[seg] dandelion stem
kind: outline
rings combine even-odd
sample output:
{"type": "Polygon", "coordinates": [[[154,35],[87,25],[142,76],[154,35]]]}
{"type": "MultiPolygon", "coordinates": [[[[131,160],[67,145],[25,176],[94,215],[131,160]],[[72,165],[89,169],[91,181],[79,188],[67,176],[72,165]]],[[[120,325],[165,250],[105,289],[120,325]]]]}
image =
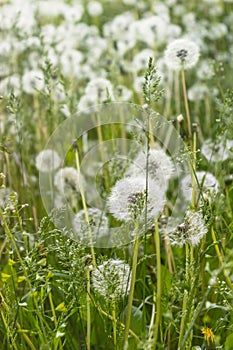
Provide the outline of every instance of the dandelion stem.
{"type": "Polygon", "coordinates": [[[116,305],[114,301],[112,307],[113,324],[113,335],[114,347],[116,350],[117,346],[117,339],[116,324],[117,324],[116,319],[116,305]]]}
{"type": "MultiPolygon", "coordinates": [[[[221,252],[218,245],[215,233],[213,227],[211,227],[211,232],[212,238],[215,248],[216,254],[217,254],[220,266],[223,267],[223,259],[221,252]]],[[[233,285],[226,270],[223,268],[223,272],[226,279],[226,282],[229,288],[233,291],[233,285]]]]}
{"type": "Polygon", "coordinates": [[[182,67],[181,72],[182,81],[183,93],[185,108],[187,120],[188,126],[188,134],[190,142],[192,142],[192,138],[191,121],[189,109],[188,101],[187,96],[187,92],[185,78],[185,72],[184,67],[182,67]]]}
{"type": "Polygon", "coordinates": [[[154,239],[156,248],[156,252],[157,274],[157,291],[156,300],[157,310],[155,322],[154,333],[153,345],[153,349],[156,349],[157,342],[159,329],[161,321],[161,314],[162,316],[161,309],[161,305],[162,285],[161,266],[161,262],[160,245],[160,238],[158,226],[158,220],[156,220],[155,226],[154,239]]]}
{"type": "Polygon", "coordinates": [[[87,338],[86,340],[87,350],[90,350],[91,348],[91,320],[90,303],[90,267],[87,267],[87,296],[86,300],[87,304],[87,338]]]}
{"type": "Polygon", "coordinates": [[[132,275],[131,279],[130,290],[128,299],[128,303],[126,319],[125,324],[124,343],[124,350],[127,350],[128,348],[128,339],[130,324],[131,319],[131,315],[133,300],[134,290],[136,278],[137,260],[139,243],[138,230],[138,224],[136,221],[135,226],[135,231],[136,233],[134,247],[133,255],[132,270],[132,275]]]}
{"type": "Polygon", "coordinates": [[[196,166],[196,158],[197,140],[197,134],[196,129],[195,127],[193,134],[193,152],[192,169],[192,208],[195,209],[196,205],[196,180],[195,176],[196,166]]]}
{"type": "Polygon", "coordinates": [[[90,242],[90,246],[92,258],[92,262],[94,267],[96,267],[96,263],[94,247],[93,242],[92,232],[90,226],[90,222],[87,208],[85,196],[80,175],[80,165],[78,149],[76,146],[75,151],[76,165],[77,167],[79,179],[79,185],[82,202],[86,222],[88,226],[88,234],[90,242]]]}
{"type": "Polygon", "coordinates": [[[187,325],[185,325],[187,310],[188,293],[187,289],[185,289],[184,292],[183,300],[182,311],[182,317],[181,321],[180,330],[178,346],[178,350],[182,349],[181,348],[181,345],[184,334],[185,326],[187,325]]]}

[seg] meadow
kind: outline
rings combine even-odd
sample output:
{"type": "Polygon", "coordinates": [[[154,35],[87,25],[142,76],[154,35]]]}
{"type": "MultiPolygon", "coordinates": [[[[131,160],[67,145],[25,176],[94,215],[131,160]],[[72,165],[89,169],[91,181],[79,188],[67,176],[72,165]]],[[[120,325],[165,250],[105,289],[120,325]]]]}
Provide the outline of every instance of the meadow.
{"type": "Polygon", "coordinates": [[[228,0],[0,0],[0,349],[31,350],[190,350],[216,349],[233,350],[233,86],[233,0],[228,0]]]}

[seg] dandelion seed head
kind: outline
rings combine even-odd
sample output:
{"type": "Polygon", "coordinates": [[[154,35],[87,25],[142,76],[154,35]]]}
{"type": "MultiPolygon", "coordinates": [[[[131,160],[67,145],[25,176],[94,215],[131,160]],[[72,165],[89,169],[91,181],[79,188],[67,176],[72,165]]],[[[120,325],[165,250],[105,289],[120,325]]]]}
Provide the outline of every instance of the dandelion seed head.
{"type": "Polygon", "coordinates": [[[96,208],[88,208],[87,210],[88,216],[88,220],[89,222],[87,224],[87,218],[84,210],[80,210],[77,214],[75,214],[73,221],[74,237],[79,238],[83,243],[88,244],[90,243],[90,234],[91,232],[93,242],[95,242],[97,238],[104,237],[108,232],[109,223],[108,218],[105,213],[103,213],[100,209],[96,208]]]}
{"type": "Polygon", "coordinates": [[[104,78],[94,78],[88,83],[85,90],[85,94],[88,95],[89,95],[96,99],[96,103],[97,101],[98,103],[107,101],[109,99],[114,100],[113,89],[113,87],[110,81],[104,78]]]}
{"type": "Polygon", "coordinates": [[[130,287],[131,273],[129,265],[123,261],[118,259],[110,259],[105,261],[95,269],[91,272],[91,278],[93,289],[105,298],[110,301],[114,301],[122,298],[129,293],[130,287]]]}
{"type": "Polygon", "coordinates": [[[22,79],[22,90],[28,94],[33,94],[37,92],[37,91],[41,91],[44,87],[45,86],[44,79],[44,75],[42,71],[40,70],[32,70],[30,71],[26,71],[23,76],[22,79]]]}
{"type": "Polygon", "coordinates": [[[225,161],[225,160],[230,158],[232,155],[231,149],[233,146],[233,140],[227,140],[225,144],[224,143],[221,139],[218,143],[214,143],[210,138],[203,143],[201,150],[202,153],[208,161],[217,162],[225,161]]]}
{"type": "Polygon", "coordinates": [[[122,179],[116,182],[111,191],[110,195],[108,199],[108,207],[110,212],[117,220],[128,221],[133,220],[137,217],[140,217],[145,210],[147,204],[148,217],[152,217],[158,215],[162,209],[164,205],[165,201],[165,189],[161,188],[160,184],[159,184],[152,180],[148,182],[148,188],[146,189],[146,182],[146,178],[141,176],[130,176],[122,179]],[[146,204],[146,197],[148,199],[146,204]],[[147,196],[146,191],[148,191],[147,196]]]}
{"type": "Polygon", "coordinates": [[[204,221],[202,213],[199,211],[196,212],[192,211],[188,211],[186,214],[183,222],[177,226],[175,230],[171,230],[167,229],[166,230],[164,234],[166,238],[168,238],[171,245],[175,245],[182,246],[186,244],[187,243],[191,245],[191,246],[195,246],[199,244],[202,238],[206,235],[207,231],[207,228],[204,221]]]}
{"type": "MultiPolygon", "coordinates": [[[[215,194],[219,189],[219,185],[218,181],[213,174],[203,171],[197,171],[196,174],[197,179],[201,189],[203,195],[215,194]]],[[[192,195],[192,179],[190,174],[187,174],[181,181],[181,189],[183,196],[187,201],[191,201],[192,195]]],[[[199,195],[200,191],[200,190],[198,186],[197,187],[197,192],[199,195]]]]}
{"type": "Polygon", "coordinates": [[[71,195],[80,191],[80,183],[83,187],[84,181],[83,177],[79,174],[78,173],[76,169],[72,167],[66,167],[59,170],[58,171],[55,175],[54,180],[54,184],[59,192],[63,194],[64,194],[65,197],[69,197],[71,195]]]}
{"type": "Polygon", "coordinates": [[[164,187],[167,181],[169,181],[174,174],[175,170],[173,163],[169,156],[163,150],[158,148],[159,149],[150,149],[148,157],[148,165],[147,162],[147,157],[145,152],[140,152],[134,160],[132,165],[129,168],[126,173],[127,176],[132,174],[136,175],[140,175],[142,171],[146,174],[146,167],[148,167],[148,173],[151,178],[156,181],[161,183],[164,187]]]}
{"type": "Polygon", "coordinates": [[[36,157],[36,167],[39,171],[44,172],[50,172],[55,170],[59,167],[61,163],[61,159],[57,152],[53,150],[49,149],[48,149],[40,152],[36,157]]]}
{"type": "Polygon", "coordinates": [[[199,48],[197,44],[192,41],[188,39],[176,39],[168,45],[166,50],[165,53],[165,59],[168,67],[174,70],[179,70],[183,68],[185,69],[189,69],[195,66],[198,61],[199,57],[199,48]]]}

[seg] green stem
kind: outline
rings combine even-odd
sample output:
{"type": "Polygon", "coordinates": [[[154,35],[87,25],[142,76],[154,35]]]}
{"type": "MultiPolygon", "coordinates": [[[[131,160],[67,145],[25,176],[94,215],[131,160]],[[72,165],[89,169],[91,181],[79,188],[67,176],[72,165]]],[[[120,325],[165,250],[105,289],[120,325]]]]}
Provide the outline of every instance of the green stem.
{"type": "Polygon", "coordinates": [[[182,67],[181,74],[182,80],[183,94],[185,107],[186,115],[188,126],[188,134],[190,142],[191,144],[192,140],[192,137],[191,122],[190,114],[189,109],[188,101],[187,96],[187,92],[185,78],[185,72],[184,67],[182,67]]]}
{"type": "Polygon", "coordinates": [[[87,267],[87,296],[86,300],[87,304],[87,336],[86,340],[87,350],[90,350],[91,348],[91,320],[90,303],[90,291],[91,287],[90,276],[90,269],[91,268],[87,267]]]}
{"type": "Polygon", "coordinates": [[[162,314],[161,309],[161,305],[162,285],[161,264],[160,244],[160,238],[158,226],[158,221],[156,220],[155,226],[154,239],[156,248],[156,252],[157,274],[157,291],[156,302],[157,310],[155,322],[154,332],[153,349],[156,349],[157,342],[160,324],[161,324],[161,316],[162,314]]]}
{"type": "Polygon", "coordinates": [[[96,263],[94,247],[93,240],[92,232],[91,230],[90,223],[86,201],[84,191],[82,184],[81,177],[79,155],[78,150],[79,149],[75,148],[75,152],[76,164],[77,169],[79,178],[79,185],[82,203],[85,216],[85,219],[88,226],[88,233],[90,245],[93,266],[96,267],[96,263]]]}
{"type": "Polygon", "coordinates": [[[193,134],[193,153],[192,170],[192,208],[195,209],[197,203],[196,202],[196,180],[195,176],[196,168],[196,158],[197,140],[197,136],[196,129],[193,134]]]}
{"type": "Polygon", "coordinates": [[[183,338],[186,325],[186,321],[187,309],[188,293],[187,289],[185,289],[183,299],[182,313],[182,317],[181,321],[180,330],[178,346],[178,350],[182,349],[181,346],[181,345],[183,338]]]}
{"type": "Polygon", "coordinates": [[[117,349],[117,331],[116,327],[117,323],[116,318],[116,305],[114,301],[113,303],[112,315],[113,319],[113,334],[114,348],[117,349]]]}
{"type": "Polygon", "coordinates": [[[131,315],[133,300],[134,290],[136,278],[137,261],[138,253],[139,242],[138,231],[138,223],[136,223],[135,226],[136,226],[135,230],[136,234],[134,246],[133,258],[132,267],[132,273],[130,286],[130,290],[128,300],[128,305],[126,319],[125,324],[124,343],[124,350],[127,350],[128,348],[128,341],[129,331],[130,327],[131,315]]]}
{"type": "MultiPolygon", "coordinates": [[[[223,267],[223,259],[221,252],[218,245],[215,233],[213,227],[211,227],[211,232],[212,238],[215,248],[216,254],[217,254],[220,266],[223,267]]],[[[226,282],[229,288],[233,291],[233,285],[226,270],[223,268],[223,272],[226,279],[226,282]]]]}

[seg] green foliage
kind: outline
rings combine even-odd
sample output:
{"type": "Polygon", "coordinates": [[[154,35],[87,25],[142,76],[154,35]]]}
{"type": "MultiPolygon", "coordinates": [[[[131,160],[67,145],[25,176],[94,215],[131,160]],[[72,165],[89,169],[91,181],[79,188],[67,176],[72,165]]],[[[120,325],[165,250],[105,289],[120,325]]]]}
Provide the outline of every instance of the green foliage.
{"type": "Polygon", "coordinates": [[[162,96],[164,92],[164,89],[159,89],[159,88],[161,77],[157,76],[157,67],[154,65],[152,57],[149,57],[148,66],[147,70],[144,77],[145,80],[143,84],[143,90],[144,100],[150,107],[152,103],[159,101],[162,96]]]}

